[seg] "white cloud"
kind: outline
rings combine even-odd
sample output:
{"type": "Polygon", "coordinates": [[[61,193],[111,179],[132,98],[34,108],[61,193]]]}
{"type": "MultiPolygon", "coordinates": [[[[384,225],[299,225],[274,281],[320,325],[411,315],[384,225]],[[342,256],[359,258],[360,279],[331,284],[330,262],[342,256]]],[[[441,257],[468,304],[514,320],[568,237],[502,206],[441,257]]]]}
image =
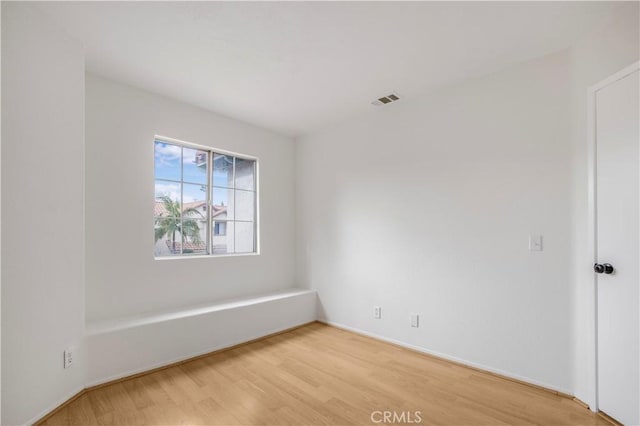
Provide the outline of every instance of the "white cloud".
{"type": "Polygon", "coordinates": [[[156,142],[155,147],[155,156],[156,164],[160,166],[171,165],[171,161],[180,160],[182,153],[181,147],[174,145],[168,144],[161,142],[156,142]]]}
{"type": "Polygon", "coordinates": [[[202,152],[207,152],[201,150],[189,148],[183,148],[177,145],[174,145],[158,141],[155,145],[155,158],[159,165],[170,165],[171,161],[179,160],[182,158],[182,163],[194,163],[196,154],[202,152]]]}
{"type": "Polygon", "coordinates": [[[156,183],[155,188],[155,197],[157,198],[167,196],[174,201],[179,201],[181,196],[179,184],[167,183],[156,183]]]}

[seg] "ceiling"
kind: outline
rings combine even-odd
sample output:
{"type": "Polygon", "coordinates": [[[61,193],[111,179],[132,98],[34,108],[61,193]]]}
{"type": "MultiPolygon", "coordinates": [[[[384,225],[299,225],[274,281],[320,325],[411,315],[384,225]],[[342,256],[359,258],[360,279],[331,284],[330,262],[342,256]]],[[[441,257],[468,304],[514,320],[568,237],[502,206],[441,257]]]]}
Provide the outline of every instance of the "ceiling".
{"type": "Polygon", "coordinates": [[[43,2],[36,5],[85,45],[87,70],[97,74],[211,110],[218,113],[292,136],[306,134],[374,108],[392,108],[396,104],[380,107],[370,105],[375,98],[397,91],[403,98],[400,102],[454,81],[494,71],[511,64],[566,48],[582,35],[611,16],[619,5],[613,2],[43,2]]]}

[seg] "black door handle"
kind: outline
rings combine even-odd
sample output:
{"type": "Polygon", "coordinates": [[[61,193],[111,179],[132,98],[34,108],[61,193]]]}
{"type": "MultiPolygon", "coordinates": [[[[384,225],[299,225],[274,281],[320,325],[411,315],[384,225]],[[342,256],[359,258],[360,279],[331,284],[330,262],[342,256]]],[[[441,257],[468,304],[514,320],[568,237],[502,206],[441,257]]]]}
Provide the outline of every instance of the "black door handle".
{"type": "Polygon", "coordinates": [[[601,264],[598,263],[594,264],[594,271],[599,274],[611,274],[614,272],[614,268],[611,264],[607,263],[601,264]]]}

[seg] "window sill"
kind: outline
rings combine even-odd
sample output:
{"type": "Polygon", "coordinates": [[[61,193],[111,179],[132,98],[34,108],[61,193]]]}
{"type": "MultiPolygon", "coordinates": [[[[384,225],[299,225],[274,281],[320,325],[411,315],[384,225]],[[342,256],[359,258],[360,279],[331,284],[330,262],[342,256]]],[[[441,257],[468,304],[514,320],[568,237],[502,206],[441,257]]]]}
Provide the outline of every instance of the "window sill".
{"type": "Polygon", "coordinates": [[[195,259],[212,258],[219,258],[238,257],[255,256],[259,256],[261,252],[257,252],[253,253],[237,253],[209,255],[192,255],[172,256],[154,257],[154,260],[162,261],[169,260],[195,259]]]}

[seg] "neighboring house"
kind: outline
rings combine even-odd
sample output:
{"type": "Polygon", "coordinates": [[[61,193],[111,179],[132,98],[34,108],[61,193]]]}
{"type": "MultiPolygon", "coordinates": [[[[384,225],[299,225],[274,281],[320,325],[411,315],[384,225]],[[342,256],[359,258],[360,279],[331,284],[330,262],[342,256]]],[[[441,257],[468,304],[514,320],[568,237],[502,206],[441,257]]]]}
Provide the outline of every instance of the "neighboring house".
{"type": "MultiPolygon", "coordinates": [[[[189,217],[198,221],[200,229],[200,242],[192,242],[187,236],[184,241],[179,232],[176,233],[176,241],[174,246],[172,235],[166,235],[155,243],[155,247],[154,251],[156,256],[169,256],[175,254],[179,254],[182,247],[183,253],[200,254],[205,254],[207,249],[206,245],[207,237],[207,201],[196,201],[183,204],[182,211],[196,210],[199,214],[192,212],[189,217]]],[[[221,205],[213,205],[211,209],[212,226],[213,230],[211,234],[213,254],[222,254],[227,253],[229,248],[233,249],[233,242],[227,232],[227,206],[221,205]]],[[[156,200],[154,208],[154,215],[156,218],[161,217],[167,217],[168,213],[166,209],[163,201],[156,200]]]]}

